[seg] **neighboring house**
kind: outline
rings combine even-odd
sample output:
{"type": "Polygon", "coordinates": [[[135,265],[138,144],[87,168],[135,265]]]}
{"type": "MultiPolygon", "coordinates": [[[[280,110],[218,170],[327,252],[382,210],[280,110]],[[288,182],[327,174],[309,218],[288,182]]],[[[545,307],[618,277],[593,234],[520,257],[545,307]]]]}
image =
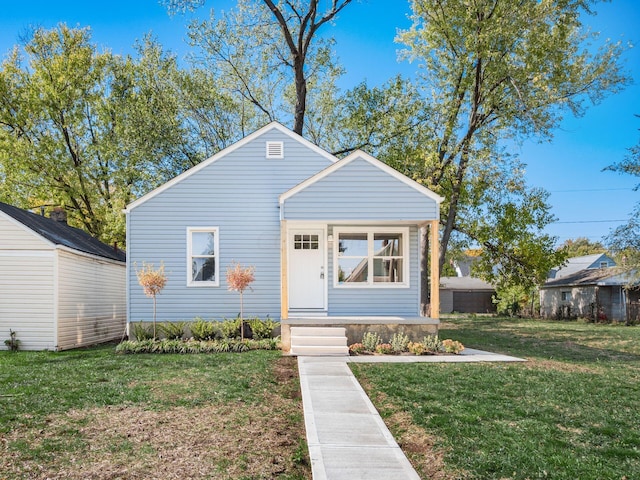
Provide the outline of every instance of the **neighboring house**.
{"type": "MultiPolygon", "coordinates": [[[[10,329],[16,332],[22,350],[62,350],[104,342],[122,337],[126,323],[125,253],[102,243],[81,230],[67,226],[64,211],[54,210],[57,220],[41,216],[0,202],[0,339],[8,338],[10,329]]],[[[0,348],[6,348],[0,340],[0,348]]]]}
{"type": "Polygon", "coordinates": [[[638,320],[638,304],[640,300],[640,294],[637,288],[629,288],[633,281],[631,275],[619,271],[614,260],[609,256],[603,253],[570,258],[564,266],[552,270],[546,283],[540,290],[541,315],[546,318],[575,318],[580,317],[604,321],[622,321],[634,323],[638,320]]]}
{"type": "Polygon", "coordinates": [[[490,284],[478,278],[467,276],[461,276],[457,277],[442,277],[440,281],[440,313],[496,313],[496,306],[492,299],[496,294],[495,288],[490,284]]]}
{"type": "MultiPolygon", "coordinates": [[[[157,298],[158,320],[227,319],[238,316],[240,295],[228,290],[225,273],[233,262],[255,267],[255,280],[244,294],[244,315],[281,319],[283,348],[289,350],[291,326],[340,326],[346,328],[349,341],[360,341],[362,329],[389,327],[435,333],[438,325],[438,274],[431,271],[431,304],[434,318],[420,317],[420,227],[430,227],[431,244],[438,246],[437,229],[441,197],[360,150],[340,160],[279,124],[273,122],[130,204],[127,208],[128,322],[150,321],[153,307],[137,282],[135,270],[144,264],[164,265],[169,281],[157,298]]],[[[438,266],[437,247],[431,250],[431,264],[438,266]]]]}
{"type": "Polygon", "coordinates": [[[604,268],[612,267],[616,266],[616,262],[609,256],[603,253],[569,258],[564,266],[553,268],[548,275],[548,279],[556,279],[569,276],[584,270],[604,268]]]}

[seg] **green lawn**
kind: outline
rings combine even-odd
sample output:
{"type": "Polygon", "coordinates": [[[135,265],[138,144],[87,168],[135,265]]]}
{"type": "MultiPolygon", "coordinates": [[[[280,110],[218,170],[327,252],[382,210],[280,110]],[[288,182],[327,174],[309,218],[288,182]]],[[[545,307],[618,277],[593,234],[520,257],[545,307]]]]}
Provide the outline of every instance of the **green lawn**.
{"type": "Polygon", "coordinates": [[[483,318],[451,319],[443,321],[440,338],[454,338],[469,347],[528,358],[527,363],[457,364],[353,364],[352,368],[398,439],[424,478],[509,479],[562,479],[573,480],[640,479],[640,328],[570,322],[547,322],[531,320],[483,318]],[[416,427],[427,441],[429,449],[410,448],[416,436],[416,427]],[[410,428],[401,420],[403,415],[409,417],[410,428]],[[439,465],[435,473],[433,464],[439,465]]]}
{"type": "Polygon", "coordinates": [[[253,351],[240,354],[178,355],[115,355],[113,345],[66,352],[0,352],[0,479],[93,478],[270,478],[293,479],[310,478],[296,366],[294,359],[282,357],[280,351],[253,351]]]}

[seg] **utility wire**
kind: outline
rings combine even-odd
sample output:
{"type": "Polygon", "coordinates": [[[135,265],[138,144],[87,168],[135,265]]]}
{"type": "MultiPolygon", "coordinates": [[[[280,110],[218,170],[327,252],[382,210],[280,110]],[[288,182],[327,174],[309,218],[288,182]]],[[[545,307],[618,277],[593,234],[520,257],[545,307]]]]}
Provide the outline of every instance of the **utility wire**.
{"type": "Polygon", "coordinates": [[[615,219],[610,220],[592,220],[570,221],[559,221],[551,222],[554,224],[576,224],[597,223],[609,223],[626,222],[629,220],[627,219],[615,219]]]}
{"type": "Polygon", "coordinates": [[[634,191],[634,187],[628,187],[626,188],[609,188],[587,189],[578,189],[556,190],[550,190],[549,193],[562,193],[585,192],[596,192],[619,191],[634,191]]]}

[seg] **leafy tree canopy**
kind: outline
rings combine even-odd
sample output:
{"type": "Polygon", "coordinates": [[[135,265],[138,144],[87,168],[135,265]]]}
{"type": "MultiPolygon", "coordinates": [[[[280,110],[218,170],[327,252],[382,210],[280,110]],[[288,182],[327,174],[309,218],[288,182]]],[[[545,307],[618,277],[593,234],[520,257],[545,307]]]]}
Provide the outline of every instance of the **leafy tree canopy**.
{"type": "Polygon", "coordinates": [[[404,160],[407,166],[403,171],[447,198],[442,210],[442,245],[440,266],[444,265],[451,243],[466,247],[478,245],[483,248],[483,275],[489,280],[496,275],[496,264],[502,281],[526,284],[543,280],[549,267],[562,262],[562,253],[554,250],[555,239],[544,233],[544,227],[553,220],[545,191],[529,188],[523,180],[524,166],[509,153],[508,147],[526,138],[549,140],[565,114],[582,115],[588,100],[594,102],[621,89],[629,80],[621,70],[619,60],[623,46],[606,41],[601,42],[583,26],[582,20],[596,2],[587,1],[489,0],[470,2],[463,0],[414,0],[413,5],[413,27],[399,34],[398,39],[405,45],[404,58],[419,62],[422,71],[419,84],[427,104],[425,141],[404,160]]]}
{"type": "Polygon", "coordinates": [[[156,43],[147,38],[138,48],[138,58],[116,56],[108,52],[99,53],[91,43],[89,30],[61,25],[53,30],[36,30],[24,48],[24,55],[17,47],[1,65],[0,76],[0,200],[25,208],[40,206],[63,206],[68,212],[69,223],[79,227],[106,242],[118,241],[123,246],[125,240],[123,208],[132,200],[201,161],[209,153],[226,145],[234,109],[233,103],[212,89],[209,75],[201,71],[185,72],[178,69],[175,58],[166,55],[156,43]]]}
{"type": "MultiPolygon", "coordinates": [[[[611,251],[615,253],[618,260],[618,264],[624,268],[635,271],[640,275],[640,201],[635,206],[626,224],[620,226],[611,232],[605,239],[605,241],[611,251]]],[[[630,175],[640,178],[640,142],[629,149],[627,155],[621,162],[615,163],[606,168],[608,170],[630,175]]],[[[640,183],[636,188],[640,188],[640,183]]]]}
{"type": "Polygon", "coordinates": [[[603,253],[607,250],[602,243],[598,241],[592,241],[585,237],[579,237],[575,239],[568,239],[558,248],[564,250],[568,258],[603,253]]]}

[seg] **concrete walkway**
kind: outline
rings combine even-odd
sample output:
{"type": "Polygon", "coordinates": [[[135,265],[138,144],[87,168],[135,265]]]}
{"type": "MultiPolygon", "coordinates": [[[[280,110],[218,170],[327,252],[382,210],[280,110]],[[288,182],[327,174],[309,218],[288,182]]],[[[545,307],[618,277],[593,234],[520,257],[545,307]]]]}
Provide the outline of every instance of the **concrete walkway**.
{"type": "Polygon", "coordinates": [[[314,480],[352,480],[361,479],[389,480],[420,479],[382,420],[377,411],[349,368],[347,362],[444,362],[525,361],[521,359],[466,348],[462,355],[440,356],[390,356],[298,357],[298,364],[308,445],[314,480]]]}

